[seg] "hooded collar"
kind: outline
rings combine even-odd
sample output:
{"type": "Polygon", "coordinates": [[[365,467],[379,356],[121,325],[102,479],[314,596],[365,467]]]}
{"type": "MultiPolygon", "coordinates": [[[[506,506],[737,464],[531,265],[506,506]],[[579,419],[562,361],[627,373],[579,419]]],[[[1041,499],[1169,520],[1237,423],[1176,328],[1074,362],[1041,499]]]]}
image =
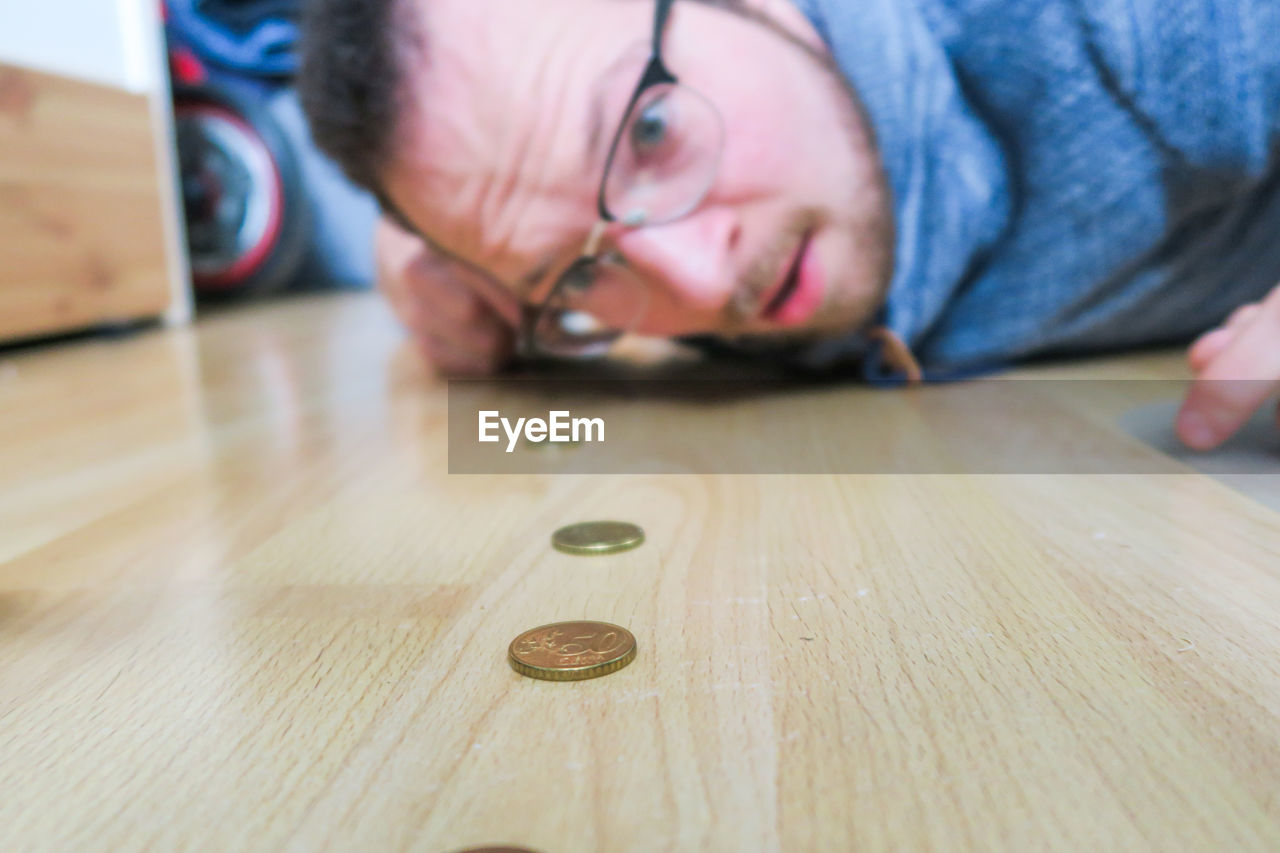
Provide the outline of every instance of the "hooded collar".
{"type": "MultiPolygon", "coordinates": [[[[861,100],[870,121],[892,198],[895,240],[894,271],[878,321],[913,349],[923,340],[989,248],[1005,230],[1010,220],[1009,182],[1003,153],[994,137],[965,98],[942,40],[926,20],[922,4],[931,0],[793,0],[814,25],[861,100]]],[[[862,357],[870,379],[882,371],[875,347],[862,332],[812,345],[801,358],[812,367],[862,357]]],[[[932,8],[935,24],[946,25],[946,12],[932,8]]]]}

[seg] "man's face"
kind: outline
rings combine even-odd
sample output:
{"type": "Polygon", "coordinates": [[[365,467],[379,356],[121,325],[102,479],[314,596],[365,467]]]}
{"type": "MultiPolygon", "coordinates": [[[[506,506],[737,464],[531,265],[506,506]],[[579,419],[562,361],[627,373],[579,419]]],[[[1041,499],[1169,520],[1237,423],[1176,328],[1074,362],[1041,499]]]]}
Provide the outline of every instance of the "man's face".
{"type": "MultiPolygon", "coordinates": [[[[879,303],[889,274],[892,229],[884,180],[864,121],[807,20],[785,0],[763,0],[770,24],[721,8],[683,0],[675,4],[663,38],[665,64],[683,83],[709,100],[723,120],[723,148],[711,189],[696,209],[673,223],[632,228],[614,222],[604,240],[648,289],[647,310],[636,331],[661,337],[697,334],[806,336],[849,329],[866,320],[879,303]]],[[[575,260],[597,215],[596,196],[610,143],[648,56],[654,4],[636,0],[412,0],[425,35],[426,55],[410,66],[411,106],[386,182],[389,197],[424,235],[457,258],[487,273],[529,304],[544,298],[558,275],[575,260]]]]}

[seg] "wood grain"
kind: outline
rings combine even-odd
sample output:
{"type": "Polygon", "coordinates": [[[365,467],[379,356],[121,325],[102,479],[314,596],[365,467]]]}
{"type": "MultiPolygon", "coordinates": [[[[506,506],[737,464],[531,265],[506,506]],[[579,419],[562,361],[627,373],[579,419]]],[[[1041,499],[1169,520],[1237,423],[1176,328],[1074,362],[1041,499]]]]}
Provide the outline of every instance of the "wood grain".
{"type": "Polygon", "coordinates": [[[0,340],[75,329],[103,323],[161,315],[170,304],[157,144],[148,97],[59,76],[0,64],[0,259],[0,340]]]}
{"type": "MultiPolygon", "coordinates": [[[[551,851],[1277,850],[1280,832],[1280,516],[1201,474],[1086,476],[447,476],[446,402],[371,298],[345,296],[219,316],[197,327],[8,357],[0,363],[0,841],[3,849],[451,850],[498,841],[551,851]],[[507,642],[527,627],[576,617],[618,622],[639,638],[636,662],[610,677],[565,685],[519,678],[504,661],[507,642]],[[547,538],[561,524],[599,516],[636,521],[647,531],[644,547],[604,559],[558,554],[547,538]]],[[[1179,376],[1177,356],[1085,364],[1086,375],[1179,376]]],[[[842,388],[852,410],[872,391],[842,388]]],[[[857,429],[893,430],[893,413],[857,429]]],[[[923,411],[903,395],[903,418],[923,411]]]]}

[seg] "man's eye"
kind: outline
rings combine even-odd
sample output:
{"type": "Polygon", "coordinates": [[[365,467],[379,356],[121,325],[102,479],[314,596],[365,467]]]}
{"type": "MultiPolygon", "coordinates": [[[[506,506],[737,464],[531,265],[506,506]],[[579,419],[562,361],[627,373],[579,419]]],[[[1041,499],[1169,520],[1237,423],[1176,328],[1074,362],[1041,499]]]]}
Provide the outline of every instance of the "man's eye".
{"type": "Polygon", "coordinates": [[[666,97],[664,96],[653,101],[640,110],[633,122],[630,131],[630,141],[632,149],[638,158],[650,156],[659,151],[669,136],[669,123],[666,97]]]}

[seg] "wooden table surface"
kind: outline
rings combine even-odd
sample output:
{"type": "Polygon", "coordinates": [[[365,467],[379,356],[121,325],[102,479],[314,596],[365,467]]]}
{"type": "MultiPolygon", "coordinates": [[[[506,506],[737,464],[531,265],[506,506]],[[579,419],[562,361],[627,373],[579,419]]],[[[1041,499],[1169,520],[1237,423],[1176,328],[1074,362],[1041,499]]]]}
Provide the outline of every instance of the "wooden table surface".
{"type": "MultiPolygon", "coordinates": [[[[1170,475],[448,476],[445,391],[427,378],[373,297],[307,299],[215,316],[190,329],[0,354],[0,849],[451,850],[501,841],[543,851],[1280,850],[1280,515],[1211,478],[1191,472],[1170,475]],[[521,630],[556,619],[612,620],[635,632],[641,653],[627,669],[592,682],[552,683],[523,679],[506,666],[505,646],[521,630]],[[557,525],[598,516],[639,522],[649,535],[640,550],[601,559],[566,556],[547,545],[557,525]]],[[[1178,376],[1176,356],[1085,364],[1076,375],[1178,376]]]]}

